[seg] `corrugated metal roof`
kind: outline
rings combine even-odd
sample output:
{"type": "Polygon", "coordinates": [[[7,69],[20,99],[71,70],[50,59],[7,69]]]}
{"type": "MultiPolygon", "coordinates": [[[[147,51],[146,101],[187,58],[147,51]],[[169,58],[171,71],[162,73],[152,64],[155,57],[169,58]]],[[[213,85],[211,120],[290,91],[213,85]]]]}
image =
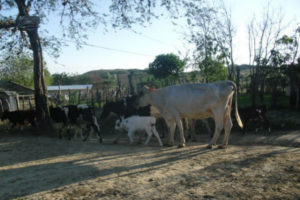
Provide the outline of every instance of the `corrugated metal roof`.
{"type": "Polygon", "coordinates": [[[12,81],[6,81],[0,80],[0,89],[6,91],[14,91],[16,92],[20,95],[34,95],[34,90],[30,88],[26,87],[12,81]]]}
{"type": "Polygon", "coordinates": [[[93,85],[91,84],[87,84],[89,85],[63,85],[59,86],[57,85],[49,86],[47,87],[48,91],[54,91],[59,90],[60,87],[60,90],[83,90],[89,88],[87,89],[91,89],[93,85]]]}

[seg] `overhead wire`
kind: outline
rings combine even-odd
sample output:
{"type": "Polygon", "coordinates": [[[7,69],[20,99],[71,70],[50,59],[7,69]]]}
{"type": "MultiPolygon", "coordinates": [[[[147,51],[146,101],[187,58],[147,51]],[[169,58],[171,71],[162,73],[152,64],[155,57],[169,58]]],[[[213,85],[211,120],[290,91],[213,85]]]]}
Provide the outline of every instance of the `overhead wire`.
{"type": "Polygon", "coordinates": [[[65,42],[69,42],[77,44],[84,46],[87,46],[97,48],[103,49],[107,50],[112,51],[123,53],[132,54],[142,56],[150,57],[154,57],[156,55],[145,54],[131,51],[119,49],[113,48],[97,45],[87,43],[83,42],[76,42],[74,41],[61,38],[59,39],[61,39],[65,41],[65,42]]]}
{"type": "MultiPolygon", "coordinates": [[[[114,51],[116,52],[129,54],[141,56],[150,57],[155,57],[155,55],[146,54],[142,53],[120,49],[112,48],[99,45],[92,44],[84,42],[81,42],[69,40],[65,38],[59,38],[59,39],[64,41],[65,42],[71,43],[78,44],[82,46],[86,46],[96,48],[102,49],[110,51],[114,51]]],[[[179,48],[174,45],[171,45],[167,43],[149,36],[145,35],[144,35],[140,33],[134,32],[138,35],[147,39],[157,42],[157,43],[162,44],[169,46],[175,47],[177,49],[179,48]]],[[[66,67],[66,65],[58,62],[57,61],[52,59],[52,60],[54,63],[63,67],[66,67]]]]}

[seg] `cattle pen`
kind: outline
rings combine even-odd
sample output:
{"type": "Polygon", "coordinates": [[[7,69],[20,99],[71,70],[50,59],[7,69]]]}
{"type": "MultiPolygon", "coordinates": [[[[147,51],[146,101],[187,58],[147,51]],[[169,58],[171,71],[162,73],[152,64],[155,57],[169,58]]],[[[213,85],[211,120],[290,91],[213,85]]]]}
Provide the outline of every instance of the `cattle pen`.
{"type": "MultiPolygon", "coordinates": [[[[110,116],[103,121],[97,115],[103,136],[103,144],[93,137],[85,142],[78,138],[69,139],[65,138],[50,137],[37,133],[37,129],[25,126],[25,130],[13,129],[7,130],[6,126],[0,125],[0,199],[163,199],[289,199],[300,199],[300,122],[299,112],[282,110],[268,110],[267,114],[271,122],[272,134],[264,129],[255,134],[250,123],[250,128],[244,135],[234,126],[231,133],[227,149],[206,149],[210,136],[200,126],[198,121],[195,126],[197,130],[195,142],[188,140],[185,148],[177,148],[178,136],[175,132],[175,145],[171,147],[160,147],[155,137],[151,139],[147,147],[137,141],[130,145],[127,138],[126,134],[122,134],[118,144],[113,143],[117,135],[112,128],[117,116],[110,116]]],[[[109,89],[86,88],[84,85],[81,92],[74,92],[74,99],[71,90],[66,90],[65,94],[72,98],[62,98],[60,102],[52,102],[52,104],[77,106],[82,103],[90,105],[101,113],[102,108],[105,103],[119,100],[131,92],[125,88],[109,89]]],[[[158,126],[157,131],[161,134],[162,128],[158,126]]],[[[162,138],[162,142],[166,143],[166,138],[162,138]]],[[[145,137],[140,141],[145,141],[145,137]]]]}

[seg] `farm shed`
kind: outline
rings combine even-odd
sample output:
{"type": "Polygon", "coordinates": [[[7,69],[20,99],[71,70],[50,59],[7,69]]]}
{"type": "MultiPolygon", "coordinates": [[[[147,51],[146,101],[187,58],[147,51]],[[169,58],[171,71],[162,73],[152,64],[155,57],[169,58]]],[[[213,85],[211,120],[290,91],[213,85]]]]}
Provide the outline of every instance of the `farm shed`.
{"type": "Polygon", "coordinates": [[[12,91],[1,91],[0,89],[0,110],[1,112],[7,110],[11,111],[15,111],[18,110],[19,106],[19,97],[17,93],[12,91]]]}
{"type": "Polygon", "coordinates": [[[30,88],[21,85],[12,81],[0,81],[0,100],[1,100],[0,104],[0,109],[8,110],[12,111],[20,109],[27,109],[31,108],[32,104],[31,105],[31,100],[34,99],[34,90],[30,88]],[[22,106],[19,105],[21,104],[22,106]]]}

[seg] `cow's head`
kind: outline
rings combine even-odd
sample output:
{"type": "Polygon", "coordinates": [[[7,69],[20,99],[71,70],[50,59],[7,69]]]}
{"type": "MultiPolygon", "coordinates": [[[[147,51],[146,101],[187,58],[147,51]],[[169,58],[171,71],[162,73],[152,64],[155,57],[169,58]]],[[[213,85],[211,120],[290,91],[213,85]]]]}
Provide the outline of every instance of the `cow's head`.
{"type": "Polygon", "coordinates": [[[124,128],[124,124],[122,122],[124,121],[124,117],[123,116],[121,117],[117,120],[116,119],[115,125],[114,129],[115,127],[115,130],[123,130],[124,128]]]}
{"type": "Polygon", "coordinates": [[[153,87],[144,86],[139,92],[137,96],[136,97],[135,103],[137,107],[141,107],[148,106],[150,103],[150,94],[155,91],[153,87]]]}

